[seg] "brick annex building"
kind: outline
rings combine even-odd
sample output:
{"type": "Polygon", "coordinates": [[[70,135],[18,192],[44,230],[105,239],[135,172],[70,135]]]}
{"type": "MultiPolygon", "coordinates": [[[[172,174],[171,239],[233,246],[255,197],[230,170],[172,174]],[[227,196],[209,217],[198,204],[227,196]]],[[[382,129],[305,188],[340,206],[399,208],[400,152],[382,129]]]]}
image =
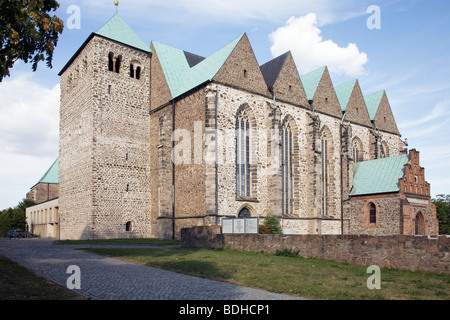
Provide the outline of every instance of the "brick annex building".
{"type": "MultiPolygon", "coordinates": [[[[206,225],[220,225],[223,217],[265,217],[269,212],[279,216],[283,228],[302,234],[438,234],[436,211],[430,199],[430,186],[425,179],[418,152],[408,149],[399,132],[385,91],[364,96],[357,80],[334,87],[327,67],[300,76],[290,51],[260,66],[245,33],[206,58],[153,41],[149,48],[116,13],[99,31],[92,33],[61,71],[60,148],[59,163],[58,236],[62,239],[79,239],[145,237],[179,238],[181,228],[206,225]]],[[[40,215],[39,211],[29,219],[29,224],[39,224],[40,215]]]]}

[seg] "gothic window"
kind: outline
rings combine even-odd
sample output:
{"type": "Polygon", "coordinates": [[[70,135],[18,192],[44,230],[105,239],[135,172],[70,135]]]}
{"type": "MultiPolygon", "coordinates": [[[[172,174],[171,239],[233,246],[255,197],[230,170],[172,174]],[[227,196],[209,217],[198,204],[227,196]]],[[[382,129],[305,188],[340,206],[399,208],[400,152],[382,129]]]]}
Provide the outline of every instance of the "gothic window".
{"type": "Polygon", "coordinates": [[[322,216],[328,216],[328,209],[329,187],[329,155],[330,157],[329,151],[330,143],[329,138],[327,133],[323,133],[321,141],[321,147],[322,153],[321,155],[322,173],[321,189],[322,193],[322,216]]]}
{"type": "Polygon", "coordinates": [[[382,142],[381,145],[381,158],[385,158],[389,157],[389,150],[387,144],[384,142],[382,142]]]}
{"type": "Polygon", "coordinates": [[[422,213],[419,212],[416,216],[416,217],[414,225],[414,234],[417,235],[425,235],[425,220],[422,214],[422,213]]]}
{"type": "Polygon", "coordinates": [[[239,197],[250,197],[250,127],[249,118],[245,111],[241,111],[236,118],[236,195],[239,197]]]}
{"type": "Polygon", "coordinates": [[[369,206],[369,220],[370,224],[376,224],[377,222],[377,212],[376,207],[374,203],[370,203],[369,206]]]}
{"type": "Polygon", "coordinates": [[[363,161],[363,147],[361,142],[359,138],[355,138],[352,144],[353,158],[355,162],[359,162],[363,161]]]}
{"type": "Polygon", "coordinates": [[[282,191],[282,213],[287,216],[292,215],[293,211],[293,164],[292,160],[293,148],[293,138],[291,126],[286,121],[282,128],[282,191]]]}
{"type": "Polygon", "coordinates": [[[251,214],[248,208],[246,207],[244,207],[239,213],[238,218],[251,218],[251,214]]]}

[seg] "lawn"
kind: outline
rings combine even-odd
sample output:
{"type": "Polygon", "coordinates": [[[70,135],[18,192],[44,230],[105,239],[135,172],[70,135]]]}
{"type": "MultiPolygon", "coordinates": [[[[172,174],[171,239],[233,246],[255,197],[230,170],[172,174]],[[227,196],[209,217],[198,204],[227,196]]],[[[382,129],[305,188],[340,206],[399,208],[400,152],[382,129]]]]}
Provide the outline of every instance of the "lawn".
{"type": "Polygon", "coordinates": [[[47,280],[36,275],[27,269],[0,255],[0,300],[87,300],[84,296],[79,295],[72,291],[47,280]]]}
{"type": "Polygon", "coordinates": [[[173,271],[216,280],[262,289],[278,293],[282,293],[317,299],[342,300],[446,300],[450,299],[450,276],[421,272],[402,271],[393,269],[381,269],[381,290],[368,290],[367,285],[367,279],[372,275],[367,273],[367,267],[329,261],[302,258],[298,256],[293,257],[268,254],[217,249],[183,248],[173,248],[143,249],[106,249],[98,248],[85,250],[95,253],[115,257],[129,261],[173,271]]]}

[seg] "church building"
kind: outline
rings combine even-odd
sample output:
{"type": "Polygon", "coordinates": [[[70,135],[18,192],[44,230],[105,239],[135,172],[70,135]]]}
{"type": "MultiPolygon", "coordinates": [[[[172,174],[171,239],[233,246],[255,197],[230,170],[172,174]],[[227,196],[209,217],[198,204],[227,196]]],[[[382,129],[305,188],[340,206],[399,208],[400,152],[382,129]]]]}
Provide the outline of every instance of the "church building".
{"type": "Polygon", "coordinates": [[[117,13],[103,27],[91,34],[60,72],[61,84],[59,177],[59,238],[65,239],[150,238],[178,238],[183,227],[221,225],[223,218],[259,217],[261,223],[268,213],[276,214],[284,230],[298,234],[438,234],[438,223],[428,184],[416,150],[409,150],[398,129],[385,91],[365,95],[357,79],[335,87],[326,66],[304,75],[299,73],[290,51],[262,65],[258,63],[246,33],[240,35],[207,58],[154,41],[148,47],[117,13]]]}

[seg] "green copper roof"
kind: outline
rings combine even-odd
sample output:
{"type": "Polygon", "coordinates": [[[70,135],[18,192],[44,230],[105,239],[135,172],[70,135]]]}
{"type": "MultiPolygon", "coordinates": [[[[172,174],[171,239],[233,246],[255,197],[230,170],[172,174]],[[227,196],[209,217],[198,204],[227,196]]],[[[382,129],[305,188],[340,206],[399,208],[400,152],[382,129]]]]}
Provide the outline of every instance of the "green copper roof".
{"type": "Polygon", "coordinates": [[[120,16],[116,13],[106,24],[95,33],[96,34],[107,38],[124,44],[144,51],[146,52],[150,52],[150,49],[145,43],[125,22],[120,16]]]}
{"type": "Polygon", "coordinates": [[[47,184],[58,184],[59,182],[59,157],[51,166],[47,171],[42,177],[37,184],[43,183],[47,184]]]}
{"type": "Polygon", "coordinates": [[[208,81],[211,81],[221,68],[243,36],[243,34],[210,56],[191,68],[186,58],[184,51],[157,42],[153,42],[153,46],[157,54],[171,92],[173,100],[183,94],[208,81]]]}
{"type": "Polygon", "coordinates": [[[322,67],[318,69],[302,76],[301,75],[301,80],[305,90],[307,97],[308,100],[313,100],[316,91],[324,72],[326,67],[322,67]]]}
{"type": "Polygon", "coordinates": [[[374,120],[383,96],[385,92],[386,91],[380,91],[369,95],[368,95],[364,97],[368,112],[371,120],[374,120]]]}
{"type": "Polygon", "coordinates": [[[354,196],[376,194],[395,192],[399,192],[399,179],[403,177],[404,173],[404,166],[409,162],[409,155],[400,155],[402,156],[391,157],[363,162],[358,163],[355,165],[353,187],[350,193],[350,196],[354,196]]]}
{"type": "Polygon", "coordinates": [[[353,91],[356,84],[356,80],[354,80],[340,85],[335,88],[336,94],[338,98],[341,108],[342,111],[345,111],[353,91]]]}

